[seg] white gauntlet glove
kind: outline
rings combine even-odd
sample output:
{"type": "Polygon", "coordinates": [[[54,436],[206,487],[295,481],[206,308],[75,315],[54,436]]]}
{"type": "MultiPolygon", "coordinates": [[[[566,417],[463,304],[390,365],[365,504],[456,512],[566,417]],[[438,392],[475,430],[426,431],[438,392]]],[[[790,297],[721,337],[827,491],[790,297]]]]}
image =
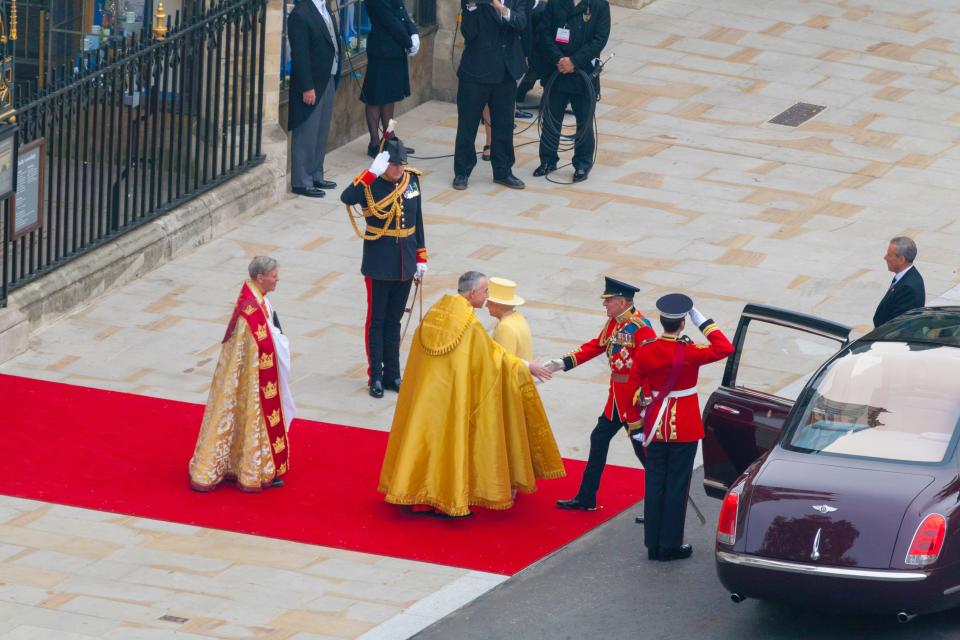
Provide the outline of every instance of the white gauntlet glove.
{"type": "Polygon", "coordinates": [[[408,56],[411,57],[416,56],[419,50],[420,46],[420,39],[418,34],[411,35],[412,47],[408,51],[408,56]]]}
{"type": "Polygon", "coordinates": [[[416,272],[414,278],[417,282],[422,281],[423,277],[428,270],[427,263],[417,263],[416,268],[416,272]]]}
{"type": "Polygon", "coordinates": [[[699,327],[708,319],[694,307],[690,310],[689,315],[693,323],[698,327],[699,327]]]}
{"type": "Polygon", "coordinates": [[[562,359],[551,359],[544,363],[544,367],[552,372],[558,372],[564,370],[564,364],[562,359]]]}
{"type": "Polygon", "coordinates": [[[376,176],[379,177],[385,172],[389,164],[389,152],[383,151],[378,154],[374,159],[370,167],[369,171],[376,176]]]}

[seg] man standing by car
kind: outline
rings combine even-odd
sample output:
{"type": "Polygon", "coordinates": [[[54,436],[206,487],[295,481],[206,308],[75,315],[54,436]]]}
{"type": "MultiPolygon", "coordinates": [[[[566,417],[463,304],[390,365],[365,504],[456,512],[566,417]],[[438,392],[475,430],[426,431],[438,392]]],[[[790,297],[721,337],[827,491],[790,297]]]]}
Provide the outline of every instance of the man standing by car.
{"type": "Polygon", "coordinates": [[[658,339],[645,343],[638,348],[629,377],[634,385],[645,379],[649,383],[653,402],[646,407],[643,419],[643,431],[634,433],[633,439],[643,439],[647,457],[644,514],[645,541],[649,559],[665,561],[688,558],[692,553],[692,546],[683,542],[684,523],[691,476],[698,445],[704,434],[696,386],[700,366],[724,359],[735,351],[730,342],[711,320],[706,318],[696,309],[688,296],[676,293],[661,297],[656,303],[663,331],[658,339]],[[710,345],[696,344],[682,334],[687,314],[709,341],[710,345]]]}
{"type": "Polygon", "coordinates": [[[484,106],[489,104],[492,133],[491,148],[491,160],[494,182],[515,189],[525,189],[525,184],[512,173],[514,162],[513,131],[517,83],[527,69],[520,39],[527,25],[526,0],[482,0],[475,2],[461,1],[462,20],[460,28],[465,44],[457,74],[459,81],[457,96],[458,119],[455,148],[453,188],[459,190],[467,189],[470,174],[477,163],[475,141],[484,106]]]}
{"type": "Polygon", "coordinates": [[[917,246],[911,238],[899,235],[891,240],[884,258],[889,271],[895,274],[889,288],[880,302],[873,317],[874,326],[877,327],[912,309],[923,307],[925,303],[925,290],[923,278],[913,264],[917,254],[917,246]]]}
{"type": "MultiPolygon", "coordinates": [[[[562,509],[593,511],[597,506],[596,496],[607,457],[610,441],[620,429],[640,429],[640,410],[635,404],[634,400],[642,380],[631,380],[629,374],[633,365],[637,348],[643,343],[656,337],[648,321],[633,306],[634,294],[640,290],[629,284],[607,277],[602,299],[608,318],[599,335],[561,358],[550,360],[544,365],[552,372],[569,370],[601,354],[606,354],[611,371],[607,402],[596,426],[591,433],[588,460],[577,495],[570,499],[557,501],[557,506],[562,509]]],[[[644,453],[641,443],[631,440],[637,458],[645,465],[644,453]]]]}

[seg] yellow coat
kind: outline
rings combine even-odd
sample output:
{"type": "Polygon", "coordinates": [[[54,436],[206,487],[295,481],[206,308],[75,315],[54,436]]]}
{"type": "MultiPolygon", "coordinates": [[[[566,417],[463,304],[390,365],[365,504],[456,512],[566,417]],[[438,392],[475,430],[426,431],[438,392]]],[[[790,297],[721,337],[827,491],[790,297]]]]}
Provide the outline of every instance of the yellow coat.
{"type": "Polygon", "coordinates": [[[510,353],[528,361],[533,360],[532,337],[529,326],[524,316],[518,311],[513,311],[500,319],[493,333],[493,339],[510,353]]]}
{"type": "Polygon", "coordinates": [[[452,516],[467,515],[472,504],[492,509],[508,509],[513,505],[512,490],[530,493],[536,490],[536,478],[552,478],[565,476],[562,460],[533,378],[521,360],[508,353],[488,336],[468,301],[460,295],[446,295],[428,311],[414,337],[395,412],[378,487],[389,503],[404,505],[419,504],[430,505],[452,516]]]}

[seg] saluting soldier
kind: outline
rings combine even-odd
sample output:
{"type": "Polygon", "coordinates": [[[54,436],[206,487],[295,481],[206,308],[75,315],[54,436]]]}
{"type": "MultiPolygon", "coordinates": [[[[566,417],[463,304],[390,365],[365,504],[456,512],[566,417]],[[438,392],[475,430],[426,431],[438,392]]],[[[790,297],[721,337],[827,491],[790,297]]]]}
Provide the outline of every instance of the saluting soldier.
{"type": "MultiPolygon", "coordinates": [[[[621,428],[630,431],[641,428],[640,408],[635,405],[634,398],[642,381],[631,379],[630,372],[634,362],[636,351],[640,344],[656,337],[649,322],[633,305],[633,299],[639,288],[606,276],[603,302],[608,318],[598,336],[561,358],[548,361],[545,366],[553,372],[569,370],[601,354],[606,354],[611,371],[607,402],[590,437],[590,449],[588,459],[577,495],[570,499],[557,501],[558,508],[593,511],[597,506],[596,496],[607,458],[610,440],[621,428]]],[[[642,443],[631,440],[636,455],[641,463],[645,462],[642,443]]]]}
{"type": "Polygon", "coordinates": [[[406,148],[398,138],[392,137],[383,144],[383,151],[376,156],[370,168],[357,176],[341,195],[357,235],[364,240],[361,272],[365,278],[368,306],[365,329],[369,394],[375,398],[383,398],[384,389],[399,391],[401,376],[399,357],[401,322],[413,280],[420,281],[427,270],[427,252],[425,247],[419,178],[421,172],[407,166],[406,148]],[[352,208],[356,204],[362,208],[362,216],[355,215],[352,208]],[[361,229],[357,221],[360,216],[365,220],[365,228],[361,229]]]}
{"type": "Polygon", "coordinates": [[[693,301],[686,295],[675,293],[661,297],[656,303],[663,331],[659,338],[639,346],[630,376],[633,381],[646,380],[653,398],[643,417],[643,430],[635,433],[631,439],[645,441],[647,458],[644,509],[645,544],[649,559],[665,561],[688,558],[692,553],[692,545],[683,543],[685,516],[693,465],[699,443],[704,433],[696,387],[700,366],[725,359],[734,351],[733,346],[712,320],[704,317],[693,305],[693,301]],[[681,335],[685,327],[685,318],[687,314],[711,344],[695,344],[686,336],[681,335]]]}

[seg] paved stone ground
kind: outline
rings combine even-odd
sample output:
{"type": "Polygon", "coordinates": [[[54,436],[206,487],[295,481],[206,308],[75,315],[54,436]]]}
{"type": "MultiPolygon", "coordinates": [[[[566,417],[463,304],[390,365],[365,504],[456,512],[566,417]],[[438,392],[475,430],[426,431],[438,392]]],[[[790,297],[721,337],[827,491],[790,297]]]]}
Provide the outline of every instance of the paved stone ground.
{"type": "MultiPolygon", "coordinates": [[[[917,240],[929,297],[960,302],[956,252],[960,230],[955,211],[960,173],[960,10],[945,0],[782,3],[774,0],[660,0],[640,12],[613,7],[614,28],[599,114],[600,152],[589,182],[565,187],[529,177],[537,164],[535,143],[519,147],[516,172],[529,186],[520,193],[491,184],[489,167],[480,162],[465,193],[451,190],[452,159],[414,161],[427,172],[424,182],[428,247],[431,257],[424,304],[454,289],[458,273],[472,268],[518,280],[539,356],[555,357],[596,334],[604,318],[598,296],[605,273],[640,285],[639,307],[649,313],[657,296],[674,289],[689,292],[702,310],[731,331],[745,302],[758,301],[831,318],[865,330],[889,279],[882,258],[889,237],[907,233],[917,240]],[[828,107],[798,129],[766,121],[800,100],[828,107]]],[[[0,498],[0,611],[0,638],[171,637],[173,630],[198,637],[403,637],[499,582],[500,577],[21,501],[0,498]],[[297,586],[283,610],[252,610],[244,593],[215,588],[225,576],[242,576],[248,585],[271,586],[280,574],[297,586]],[[155,620],[164,613],[192,619],[181,627],[155,620]],[[266,547],[289,558],[274,564],[261,553],[266,547]],[[219,543],[236,551],[220,555],[219,543]]],[[[379,402],[365,395],[362,329],[365,299],[358,270],[360,246],[334,193],[323,201],[293,198],[245,226],[115,291],[33,337],[29,351],[0,368],[7,373],[204,403],[229,309],[251,255],[269,252],[281,261],[281,285],[273,297],[295,349],[294,389],[303,418],[388,429],[395,395],[379,402]]],[[[585,458],[588,433],[604,398],[607,377],[602,364],[594,361],[540,388],[564,456],[585,458]]],[[[429,102],[404,117],[399,133],[425,157],[450,153],[456,121],[454,105],[429,102]]],[[[329,154],[328,175],[344,184],[366,163],[363,139],[329,154]]],[[[626,439],[615,440],[610,459],[617,464],[636,465],[626,439]]],[[[700,390],[714,388],[722,369],[705,368],[700,390]]],[[[785,350],[771,342],[765,346],[772,359],[785,350]]],[[[569,167],[554,177],[569,180],[569,167]]]]}

